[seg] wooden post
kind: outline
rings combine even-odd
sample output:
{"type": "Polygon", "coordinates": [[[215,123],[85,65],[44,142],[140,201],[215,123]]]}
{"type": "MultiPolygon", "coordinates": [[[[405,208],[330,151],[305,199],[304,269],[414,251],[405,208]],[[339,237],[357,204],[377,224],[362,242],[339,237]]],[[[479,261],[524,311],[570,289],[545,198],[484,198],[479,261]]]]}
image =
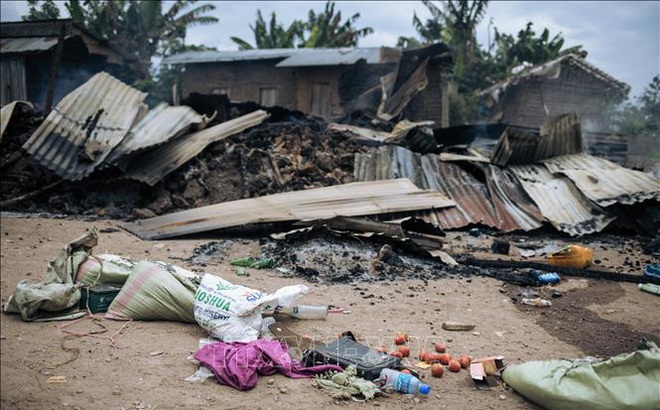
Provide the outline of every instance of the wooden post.
{"type": "Polygon", "coordinates": [[[57,81],[57,77],[63,49],[66,32],[67,30],[66,23],[62,23],[51,67],[50,74],[46,103],[44,109],[44,116],[47,116],[50,112],[52,107],[55,89],[57,81]]]}

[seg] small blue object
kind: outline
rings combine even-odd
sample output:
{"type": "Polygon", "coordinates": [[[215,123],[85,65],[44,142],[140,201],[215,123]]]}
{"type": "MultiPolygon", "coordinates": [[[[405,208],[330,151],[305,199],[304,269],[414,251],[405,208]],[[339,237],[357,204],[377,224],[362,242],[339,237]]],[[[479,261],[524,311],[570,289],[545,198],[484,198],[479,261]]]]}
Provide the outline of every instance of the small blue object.
{"type": "Polygon", "coordinates": [[[426,384],[421,384],[419,388],[419,393],[426,395],[428,395],[429,394],[431,390],[431,386],[426,384]]]}
{"type": "Polygon", "coordinates": [[[658,280],[660,280],[660,265],[654,264],[649,264],[644,268],[643,275],[643,276],[648,277],[654,278],[658,280]]]}
{"type": "Polygon", "coordinates": [[[557,273],[551,272],[553,273],[548,273],[536,270],[532,272],[536,280],[541,284],[555,284],[559,282],[561,278],[560,277],[557,273]]]}

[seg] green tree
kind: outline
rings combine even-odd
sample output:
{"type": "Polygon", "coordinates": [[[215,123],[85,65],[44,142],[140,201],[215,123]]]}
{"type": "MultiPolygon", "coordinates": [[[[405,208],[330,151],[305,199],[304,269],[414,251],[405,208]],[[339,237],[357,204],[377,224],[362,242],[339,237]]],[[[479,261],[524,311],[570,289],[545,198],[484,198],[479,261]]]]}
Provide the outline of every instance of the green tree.
{"type": "Polygon", "coordinates": [[[35,0],[28,0],[27,2],[29,7],[27,15],[22,16],[22,20],[26,21],[43,20],[60,19],[60,11],[56,4],[55,4],[53,0],[47,0],[43,1],[35,0]]]}
{"type": "Polygon", "coordinates": [[[656,75],[645,89],[643,94],[637,98],[635,102],[627,102],[615,107],[613,112],[609,115],[613,123],[614,130],[625,135],[635,135],[650,136],[660,138],[660,75],[656,75]]]}
{"type": "Polygon", "coordinates": [[[342,23],[342,17],[340,11],[335,12],[335,2],[328,1],[323,12],[317,14],[311,9],[308,14],[308,21],[303,24],[304,30],[298,47],[315,48],[323,48],[352,47],[357,46],[359,39],[373,33],[372,27],[356,28],[354,25],[361,15],[357,12],[342,23]]]}
{"type": "Polygon", "coordinates": [[[579,45],[564,49],[563,46],[565,41],[561,33],[557,34],[550,40],[550,33],[546,27],[538,38],[532,28],[533,22],[528,22],[525,29],[519,31],[516,39],[511,35],[499,33],[495,28],[495,43],[497,46],[497,57],[500,61],[499,62],[510,68],[525,62],[535,65],[541,64],[558,58],[568,54],[573,53],[586,57],[586,51],[582,50],[582,46],[579,45]]]}
{"type": "Polygon", "coordinates": [[[373,32],[371,27],[356,28],[355,24],[360,16],[358,12],[342,22],[341,12],[335,12],[335,3],[329,0],[325,5],[324,11],[317,13],[312,10],[309,11],[307,21],[294,20],[286,30],[277,20],[275,13],[271,13],[271,21],[267,24],[259,10],[255,24],[250,26],[255,38],[254,46],[243,39],[236,37],[230,38],[243,50],[249,49],[292,48],[296,47],[311,48],[329,48],[357,46],[359,39],[373,32]]]}
{"type": "Polygon", "coordinates": [[[170,55],[184,44],[187,29],[196,25],[215,24],[219,19],[206,14],[215,9],[213,4],[202,5],[187,10],[197,0],[175,0],[167,10],[163,10],[163,0],[83,0],[68,0],[65,6],[74,21],[100,37],[113,42],[118,50],[124,50],[124,56],[127,60],[129,74],[141,81],[149,78],[152,58],[170,55]]]}
{"type": "Polygon", "coordinates": [[[271,13],[271,18],[268,24],[264,21],[260,10],[257,11],[257,19],[254,26],[250,24],[250,28],[254,35],[256,46],[253,46],[246,41],[238,37],[231,37],[231,40],[239,46],[239,50],[260,49],[287,48],[291,48],[295,47],[296,39],[302,36],[303,29],[303,25],[300,21],[296,20],[286,30],[282,25],[278,23],[275,13],[271,13]]]}

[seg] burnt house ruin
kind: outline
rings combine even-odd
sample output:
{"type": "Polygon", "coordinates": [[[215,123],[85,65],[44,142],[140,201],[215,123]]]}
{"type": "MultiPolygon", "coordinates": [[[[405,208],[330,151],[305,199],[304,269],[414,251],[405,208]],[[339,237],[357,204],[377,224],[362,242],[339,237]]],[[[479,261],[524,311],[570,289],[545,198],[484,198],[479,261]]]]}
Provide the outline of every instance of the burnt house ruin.
{"type": "Polygon", "coordinates": [[[121,77],[122,58],[120,53],[111,47],[108,43],[86,31],[69,19],[55,20],[7,22],[0,23],[0,53],[2,57],[0,61],[1,70],[0,83],[0,105],[4,105],[16,100],[30,101],[46,112],[66,95],[88,80],[96,73],[103,71],[109,72],[116,76],[121,77]]]}
{"type": "Polygon", "coordinates": [[[618,80],[576,55],[569,54],[560,58],[538,66],[526,68],[521,72],[480,92],[480,113],[487,122],[496,122],[521,127],[540,128],[549,118],[574,112],[580,117],[583,137],[584,149],[591,154],[601,156],[622,165],[626,164],[630,140],[635,136],[616,135],[608,128],[607,108],[625,99],[630,89],[629,85],[618,80]]]}
{"type": "Polygon", "coordinates": [[[359,109],[389,119],[407,110],[406,117],[412,120],[432,120],[440,124],[448,123],[448,101],[445,77],[451,69],[451,59],[448,48],[442,43],[414,50],[403,50],[391,47],[315,49],[265,49],[230,51],[197,51],[182,53],[164,59],[163,64],[184,64],[185,68],[182,90],[183,97],[192,93],[207,94],[225,94],[233,101],[252,101],[264,106],[278,106],[311,114],[327,119],[343,116],[352,110],[359,109]]]}

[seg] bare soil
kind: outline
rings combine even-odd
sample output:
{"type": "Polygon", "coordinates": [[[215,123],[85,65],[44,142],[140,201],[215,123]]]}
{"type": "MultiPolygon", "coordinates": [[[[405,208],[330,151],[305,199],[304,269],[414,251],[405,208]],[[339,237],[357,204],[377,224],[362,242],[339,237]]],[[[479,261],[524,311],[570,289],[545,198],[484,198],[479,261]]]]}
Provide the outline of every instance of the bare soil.
{"type": "MultiPolygon", "coordinates": [[[[22,278],[38,281],[60,247],[94,225],[102,231],[95,253],[112,253],[138,260],[149,259],[168,261],[191,270],[219,275],[233,282],[267,291],[302,282],[312,290],[304,302],[345,307],[350,313],[329,315],[327,321],[286,321],[293,331],[329,341],[342,331],[353,330],[366,345],[391,347],[395,332],[404,331],[412,335],[410,345],[413,356],[440,340],[447,344],[450,353],[476,356],[503,355],[507,364],[538,360],[592,356],[606,357],[633,350],[642,334],[660,342],[660,298],[640,291],[635,284],[566,277],[557,286],[532,289],[554,303],[552,307],[542,309],[520,305],[520,287],[486,276],[484,270],[468,268],[453,270],[430,260],[401,253],[386,267],[374,270],[374,259],[382,245],[364,240],[356,242],[343,238],[318,238],[282,244],[259,238],[215,237],[146,242],[119,229],[115,220],[84,220],[5,216],[0,219],[0,292],[4,303],[22,278]],[[249,276],[238,276],[228,260],[244,256],[283,255],[278,261],[280,269],[247,269],[249,276]],[[441,322],[451,320],[476,324],[471,332],[448,332],[441,329],[441,322]]],[[[394,394],[371,403],[337,402],[305,379],[292,380],[276,374],[271,385],[263,376],[255,389],[243,393],[209,380],[200,384],[183,381],[196,370],[188,359],[197,349],[204,332],[198,325],[167,322],[131,322],[120,331],[125,322],[101,321],[106,332],[79,337],[65,333],[59,328],[69,322],[25,323],[18,316],[1,314],[0,318],[1,402],[1,409],[111,409],[306,408],[328,406],[351,408],[397,408],[500,409],[532,409],[539,408],[502,384],[488,391],[476,390],[467,372],[446,373],[442,379],[432,378],[427,370],[419,371],[433,390],[427,398],[394,394]],[[51,376],[65,376],[64,383],[48,383],[51,376]],[[114,334],[115,348],[109,340],[114,334]]],[[[640,273],[643,265],[654,260],[640,251],[648,239],[602,235],[579,240],[593,249],[599,266],[622,273],[640,273]]],[[[475,237],[456,231],[447,235],[446,251],[454,254],[469,253],[479,257],[493,256],[490,251],[491,235],[475,237]]],[[[533,237],[502,236],[513,244],[510,258],[521,259],[517,245],[521,238],[557,248],[570,239],[557,235],[533,237]]],[[[81,332],[105,330],[88,319],[65,328],[81,332]]]]}

